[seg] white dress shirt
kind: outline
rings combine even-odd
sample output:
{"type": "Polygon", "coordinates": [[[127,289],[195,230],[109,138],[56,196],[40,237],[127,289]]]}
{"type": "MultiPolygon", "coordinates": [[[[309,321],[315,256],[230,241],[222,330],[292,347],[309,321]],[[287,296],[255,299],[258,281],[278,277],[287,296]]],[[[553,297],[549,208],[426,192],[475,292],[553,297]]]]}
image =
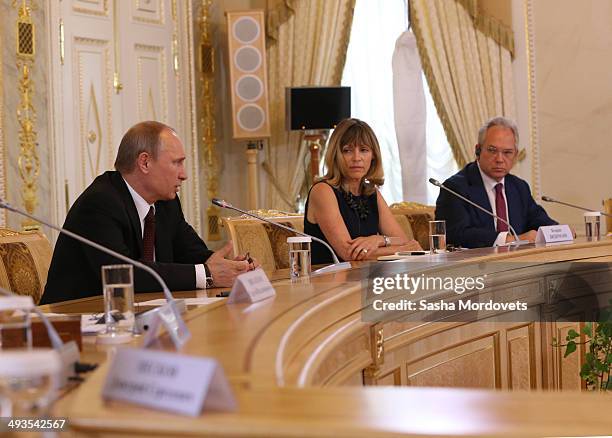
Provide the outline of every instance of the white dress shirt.
{"type": "MultiPolygon", "coordinates": [[[[144,233],[144,224],[145,218],[151,207],[155,208],[154,204],[150,204],[139,194],[132,188],[128,182],[124,179],[125,182],[136,207],[141,227],[141,237],[144,233]]],[[[203,264],[195,264],[196,284],[196,288],[201,289],[206,289],[206,273],[203,264]]],[[[154,255],[154,261],[155,259],[155,253],[154,255]]]]}
{"type": "MultiPolygon", "coordinates": [[[[507,199],[505,189],[505,177],[501,181],[497,181],[484,173],[480,167],[478,160],[477,162],[478,168],[484,184],[485,191],[488,197],[493,213],[496,214],[496,192],[495,187],[498,183],[502,183],[502,192],[504,197],[507,219],[509,223],[509,213],[507,199]]],[[[504,231],[499,233],[493,245],[494,246],[498,246],[505,245],[508,232],[504,231]]],[[[494,221],[494,226],[497,230],[497,219],[493,217],[494,221]]]]}

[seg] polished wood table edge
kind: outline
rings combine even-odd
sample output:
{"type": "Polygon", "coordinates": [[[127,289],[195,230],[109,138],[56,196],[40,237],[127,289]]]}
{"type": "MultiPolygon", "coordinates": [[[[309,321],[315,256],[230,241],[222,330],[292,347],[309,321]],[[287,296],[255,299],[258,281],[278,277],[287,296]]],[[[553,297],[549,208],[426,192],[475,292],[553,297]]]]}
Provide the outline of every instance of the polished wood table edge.
{"type": "MultiPolygon", "coordinates": [[[[183,417],[117,402],[104,403],[99,396],[108,363],[104,363],[77,391],[73,391],[57,406],[72,419],[74,429],[83,433],[120,432],[175,435],[272,436],[432,436],[515,436],[612,435],[612,419],[600,414],[612,408],[609,396],[567,392],[531,392],[428,388],[357,387],[349,388],[312,386],[303,388],[279,385],[259,375],[266,363],[261,363],[256,371],[253,366],[256,349],[264,357],[270,347],[261,344],[270,327],[281,320],[292,322],[306,309],[350,297],[355,300],[364,278],[354,274],[371,262],[354,263],[354,270],[312,278],[312,292],[306,287],[295,289],[285,277],[274,282],[279,289],[279,296],[262,304],[266,320],[250,326],[241,325],[247,317],[248,304],[225,305],[225,299],[188,311],[185,318],[189,325],[204,326],[197,334],[211,333],[232,336],[247,326],[255,329],[246,339],[220,350],[223,338],[216,339],[214,347],[197,347],[211,357],[210,351],[217,351],[226,356],[233,354],[240,345],[247,346],[236,359],[242,363],[227,376],[241,405],[238,413],[204,413],[197,418],[183,417]],[[407,414],[393,407],[392,403],[407,405],[418,421],[411,421],[407,414]],[[215,321],[221,323],[228,316],[232,317],[225,332],[212,325],[215,321]],[[576,425],[566,425],[573,416],[578,420],[576,425]],[[431,406],[419,406],[423,401],[431,401],[431,406]]],[[[612,238],[598,242],[579,242],[551,247],[534,247],[503,254],[492,251],[464,261],[460,263],[512,259],[523,262],[526,256],[579,251],[579,255],[566,255],[562,257],[596,260],[612,247],[612,238]]],[[[276,340],[287,336],[280,324],[273,335],[276,340]]],[[[171,349],[169,337],[162,335],[162,348],[171,349]]],[[[198,294],[203,291],[178,292],[177,297],[198,294]]],[[[210,337],[198,338],[201,343],[210,342],[210,337]]],[[[199,354],[194,346],[186,354],[199,354]]],[[[83,299],[88,300],[101,300],[100,296],[83,299]]],[[[282,349],[271,354],[283,354],[282,349]]],[[[160,294],[145,299],[158,298],[160,294]]]]}
{"type": "MultiPolygon", "coordinates": [[[[597,240],[588,240],[584,238],[579,238],[572,242],[563,242],[551,244],[530,244],[514,247],[491,247],[467,249],[441,254],[436,263],[469,263],[485,261],[486,262],[513,261],[520,258],[528,258],[545,253],[550,253],[570,251],[578,249],[596,249],[612,246],[612,236],[607,236],[597,240]]],[[[400,263],[408,261],[407,259],[397,259],[399,260],[387,261],[384,263],[400,263]]],[[[419,262],[418,258],[416,259],[409,259],[410,262],[419,262]]],[[[373,260],[360,263],[372,263],[377,261],[373,260]]]]}
{"type": "Polygon", "coordinates": [[[448,436],[502,436],[507,437],[605,435],[612,433],[612,417],[604,414],[612,404],[611,396],[595,393],[564,393],[562,398],[554,392],[508,392],[470,389],[367,387],[300,388],[290,387],[245,388],[241,385],[233,385],[239,406],[238,411],[233,413],[204,412],[198,417],[179,416],[119,402],[104,402],[94,388],[100,388],[106,372],[104,365],[91,378],[92,385],[76,395],[69,406],[68,416],[74,432],[97,433],[153,433],[157,435],[257,436],[292,437],[318,436],[323,437],[448,436]],[[580,416],[580,425],[567,422],[572,416],[580,416]],[[555,406],[554,410],[544,408],[551,404],[555,406]]]}

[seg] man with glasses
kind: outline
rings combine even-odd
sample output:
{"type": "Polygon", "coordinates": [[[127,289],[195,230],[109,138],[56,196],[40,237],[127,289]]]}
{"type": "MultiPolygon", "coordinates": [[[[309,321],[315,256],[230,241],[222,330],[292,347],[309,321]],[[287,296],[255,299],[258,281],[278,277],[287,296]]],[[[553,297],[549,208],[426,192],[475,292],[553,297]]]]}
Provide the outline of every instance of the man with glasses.
{"type": "MultiPolygon", "coordinates": [[[[496,117],[487,121],[480,129],[478,135],[478,143],[475,147],[476,161],[468,164],[462,170],[445,181],[444,185],[466,197],[511,224],[521,240],[535,241],[537,231],[540,226],[557,224],[533,198],[527,182],[509,173],[515,162],[518,152],[518,130],[513,121],[503,117],[496,117]]],[[[447,242],[454,245],[470,248],[500,245],[513,241],[514,237],[504,222],[498,220],[442,189],[436,203],[436,219],[447,221],[447,242]]]]}

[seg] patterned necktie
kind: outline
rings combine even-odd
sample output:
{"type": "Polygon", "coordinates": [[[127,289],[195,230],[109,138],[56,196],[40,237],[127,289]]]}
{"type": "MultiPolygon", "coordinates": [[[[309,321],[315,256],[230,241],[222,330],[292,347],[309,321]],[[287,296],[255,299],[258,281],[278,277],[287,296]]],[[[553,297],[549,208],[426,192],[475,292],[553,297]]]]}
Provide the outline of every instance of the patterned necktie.
{"type": "Polygon", "coordinates": [[[154,261],[155,247],[155,214],[154,209],[151,205],[149,212],[145,217],[144,223],[143,244],[143,253],[142,260],[152,262],[154,261]]]}
{"type": "MultiPolygon", "coordinates": [[[[507,221],[507,214],[505,201],[503,193],[503,183],[498,183],[495,187],[496,195],[495,199],[496,207],[496,215],[506,221],[507,221]]],[[[497,219],[497,231],[500,232],[508,231],[508,227],[507,224],[497,219]]]]}

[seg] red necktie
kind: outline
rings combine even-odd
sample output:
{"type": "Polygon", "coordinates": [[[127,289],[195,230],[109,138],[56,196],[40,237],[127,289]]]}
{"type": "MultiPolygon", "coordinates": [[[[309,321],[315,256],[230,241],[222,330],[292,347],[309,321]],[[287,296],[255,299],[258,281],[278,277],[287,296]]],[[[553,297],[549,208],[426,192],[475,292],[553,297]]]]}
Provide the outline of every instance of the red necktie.
{"type": "MultiPolygon", "coordinates": [[[[507,214],[505,201],[503,193],[503,183],[499,183],[495,186],[496,196],[495,200],[496,206],[496,212],[497,216],[506,221],[507,221],[507,214]]],[[[507,224],[497,219],[497,231],[500,232],[508,231],[508,227],[507,224]]]]}
{"type": "Polygon", "coordinates": [[[143,253],[142,260],[152,262],[154,261],[155,247],[155,216],[154,209],[151,205],[149,212],[145,217],[144,223],[143,242],[143,253]]]}

